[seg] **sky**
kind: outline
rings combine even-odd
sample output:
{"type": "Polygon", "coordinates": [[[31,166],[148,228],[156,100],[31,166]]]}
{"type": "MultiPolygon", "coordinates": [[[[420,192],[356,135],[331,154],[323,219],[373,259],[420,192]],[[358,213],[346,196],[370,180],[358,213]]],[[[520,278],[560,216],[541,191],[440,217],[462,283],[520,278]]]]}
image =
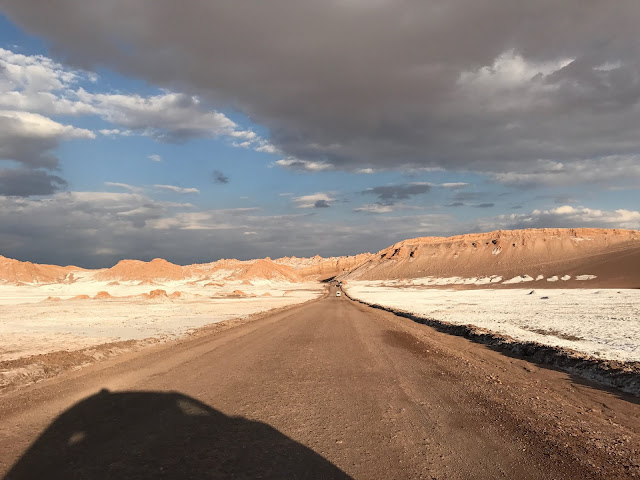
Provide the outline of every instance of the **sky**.
{"type": "Polygon", "coordinates": [[[559,227],[640,228],[640,35],[640,4],[636,1],[581,0],[518,2],[507,0],[330,0],[319,2],[205,1],[176,3],[170,0],[61,0],[57,2],[0,0],[0,255],[39,263],[72,264],[90,268],[111,266],[124,257],[149,260],[158,256],[182,264],[237,258],[350,255],[380,249],[406,238],[520,228],[559,227]]]}

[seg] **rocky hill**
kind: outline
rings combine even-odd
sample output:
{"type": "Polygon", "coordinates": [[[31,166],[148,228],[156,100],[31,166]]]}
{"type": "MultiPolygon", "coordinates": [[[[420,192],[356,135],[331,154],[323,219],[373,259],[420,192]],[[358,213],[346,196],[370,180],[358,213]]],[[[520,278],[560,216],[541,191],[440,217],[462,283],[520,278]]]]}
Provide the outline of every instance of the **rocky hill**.
{"type": "Polygon", "coordinates": [[[36,264],[29,262],[25,262],[5,257],[0,255],[0,282],[16,284],[23,283],[49,283],[74,282],[74,271],[81,271],[82,269],[72,266],[63,267],[54,265],[36,264]]]}
{"type": "Polygon", "coordinates": [[[97,272],[94,278],[98,280],[139,281],[170,280],[181,280],[192,277],[198,273],[197,269],[177,265],[160,258],[156,258],[149,262],[134,260],[123,260],[119,262],[113,267],[97,272]]]}
{"type": "MultiPolygon", "coordinates": [[[[405,240],[383,250],[361,265],[342,277],[348,279],[377,280],[428,277],[483,277],[494,275],[507,279],[521,275],[549,278],[567,276],[592,275],[596,277],[588,286],[609,286],[635,288],[640,287],[640,232],[633,230],[609,229],[525,229],[461,235],[450,237],[424,237],[405,240]]],[[[569,286],[568,282],[560,282],[559,286],[569,286]]],[[[551,286],[550,282],[544,282],[545,286],[551,286]]]]}

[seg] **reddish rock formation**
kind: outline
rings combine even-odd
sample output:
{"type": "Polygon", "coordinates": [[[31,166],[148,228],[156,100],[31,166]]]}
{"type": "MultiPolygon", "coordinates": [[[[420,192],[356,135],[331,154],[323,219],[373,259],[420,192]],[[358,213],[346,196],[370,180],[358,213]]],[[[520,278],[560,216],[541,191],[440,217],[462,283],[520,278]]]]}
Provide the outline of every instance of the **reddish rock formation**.
{"type": "Polygon", "coordinates": [[[257,279],[278,280],[296,282],[301,280],[299,275],[290,267],[284,265],[280,265],[275,263],[269,259],[261,259],[252,263],[238,272],[234,277],[239,280],[250,280],[257,279]]]}
{"type": "Polygon", "coordinates": [[[54,265],[38,264],[11,259],[0,255],[0,281],[16,284],[25,283],[73,283],[75,279],[72,272],[84,271],[78,267],[72,266],[63,267],[54,265]]]}
{"type": "Polygon", "coordinates": [[[156,258],[149,262],[145,262],[137,260],[123,260],[119,262],[114,267],[98,272],[95,277],[98,280],[110,280],[151,282],[155,280],[180,280],[191,277],[198,273],[197,269],[177,265],[160,258],[156,258]]]}
{"type": "Polygon", "coordinates": [[[554,275],[597,275],[597,279],[589,282],[590,286],[640,287],[640,232],[633,230],[607,229],[527,229],[462,235],[451,237],[426,237],[404,240],[379,252],[369,260],[347,274],[343,278],[370,280],[429,277],[475,277],[499,275],[506,279],[525,274],[535,278],[539,275],[546,277],[554,275]]]}
{"type": "Polygon", "coordinates": [[[100,291],[92,298],[97,299],[108,299],[113,298],[108,292],[104,291],[100,291]]]}

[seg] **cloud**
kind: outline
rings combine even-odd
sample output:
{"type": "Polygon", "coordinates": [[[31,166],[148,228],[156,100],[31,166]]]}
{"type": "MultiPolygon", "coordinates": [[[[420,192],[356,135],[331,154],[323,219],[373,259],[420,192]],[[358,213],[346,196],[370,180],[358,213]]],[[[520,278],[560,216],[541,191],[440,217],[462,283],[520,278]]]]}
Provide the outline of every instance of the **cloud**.
{"type": "Polygon", "coordinates": [[[321,171],[330,170],[335,167],[329,163],[322,161],[314,161],[302,160],[295,158],[287,158],[285,159],[280,159],[273,163],[273,165],[288,169],[300,171],[311,172],[317,172],[321,171]]]}
{"type": "Polygon", "coordinates": [[[104,182],[104,185],[110,187],[119,188],[135,193],[140,193],[144,190],[141,187],[135,186],[129,184],[117,182],[104,182]]]}
{"type": "Polygon", "coordinates": [[[606,190],[613,191],[621,191],[636,190],[640,189],[640,185],[620,185],[618,186],[610,186],[606,188],[606,190]]]}
{"type": "Polygon", "coordinates": [[[5,255],[43,263],[77,264],[87,267],[101,267],[113,265],[122,258],[152,259],[159,256],[180,264],[207,262],[221,258],[252,258],[290,256],[353,254],[367,250],[378,251],[400,238],[419,236],[428,232],[448,233],[453,223],[450,217],[439,215],[427,215],[393,218],[379,217],[374,226],[368,221],[357,224],[343,224],[322,221],[319,216],[301,215],[267,215],[255,208],[227,209],[194,211],[190,205],[158,202],[144,195],[130,193],[70,192],[36,200],[13,197],[0,197],[0,240],[5,255]],[[340,239],[338,248],[336,238],[340,239]]]}
{"type": "Polygon", "coordinates": [[[113,129],[100,129],[99,132],[101,135],[110,137],[121,136],[131,136],[135,134],[131,131],[129,130],[113,129]]]}
{"type": "Polygon", "coordinates": [[[134,132],[153,137],[160,141],[179,143],[194,138],[202,138],[223,136],[251,140],[256,138],[256,133],[246,130],[240,130],[237,124],[221,113],[203,108],[200,99],[196,96],[190,96],[182,93],[166,92],[158,95],[150,96],[96,93],[90,93],[80,88],[76,93],[80,101],[92,106],[95,113],[114,125],[125,128],[127,132],[134,132]]]}
{"type": "Polygon", "coordinates": [[[167,231],[183,230],[184,231],[216,231],[227,230],[246,229],[247,225],[243,223],[247,216],[254,213],[258,210],[254,208],[233,208],[235,209],[212,210],[206,210],[191,212],[180,212],[173,216],[168,216],[156,220],[150,225],[153,229],[167,231]]]}
{"type": "Polygon", "coordinates": [[[381,201],[371,204],[365,204],[360,206],[353,209],[353,212],[360,213],[379,214],[396,212],[402,210],[418,210],[422,209],[422,207],[400,203],[396,203],[388,201],[381,201]]]}
{"type": "Polygon", "coordinates": [[[77,85],[82,82],[95,81],[97,77],[89,72],[71,69],[41,55],[27,56],[0,48],[0,108],[49,115],[96,115],[119,128],[106,128],[98,131],[105,136],[130,136],[135,134],[150,136],[165,142],[183,142],[192,138],[227,137],[234,140],[234,144],[244,147],[255,145],[269,151],[268,143],[250,130],[244,130],[222,113],[208,108],[203,104],[198,96],[166,91],[156,95],[144,96],[132,94],[90,92],[77,85]]]}
{"type": "Polygon", "coordinates": [[[323,208],[330,207],[330,202],[333,202],[335,200],[330,193],[318,193],[297,197],[291,198],[297,208],[323,208]]]}
{"type": "MultiPolygon", "coordinates": [[[[109,9],[97,0],[68,0],[61,4],[5,0],[2,5],[7,15],[30,32],[44,37],[75,66],[86,69],[101,65],[166,88],[191,92],[217,105],[231,105],[271,131],[270,144],[284,155],[280,166],[305,169],[304,166],[347,169],[431,168],[498,173],[526,173],[531,163],[541,158],[568,164],[615,155],[634,155],[640,148],[636,127],[640,114],[634,106],[640,99],[637,29],[640,7],[637,2],[623,2],[612,9],[603,1],[586,8],[581,0],[535,4],[499,0],[432,2],[408,0],[399,8],[396,2],[285,2],[280,0],[253,5],[250,16],[239,2],[191,2],[180,9],[181,22],[175,22],[175,4],[168,0],[155,1],[152,6],[136,6],[124,0],[115,0],[109,9]],[[120,21],[124,10],[128,21],[120,21]]],[[[201,132],[187,120],[185,129],[177,128],[178,136],[201,132]]],[[[205,130],[216,131],[222,126],[212,117],[205,130]]],[[[125,124],[143,115],[138,111],[122,120],[125,124]]],[[[177,121],[170,120],[170,131],[163,132],[171,138],[177,121]]]]}
{"type": "Polygon", "coordinates": [[[481,201],[487,199],[487,197],[492,197],[496,195],[488,192],[466,191],[458,191],[453,195],[453,199],[456,203],[460,202],[467,203],[465,202],[481,201]]]}
{"type": "Polygon", "coordinates": [[[567,204],[553,209],[543,210],[535,210],[526,214],[516,214],[502,215],[496,218],[498,223],[509,228],[535,228],[558,227],[583,227],[606,228],[617,228],[640,229],[640,211],[623,209],[609,210],[593,209],[586,207],[574,207],[567,204]]]}
{"type": "Polygon", "coordinates": [[[147,157],[147,158],[155,162],[162,162],[162,158],[160,155],[156,154],[152,154],[147,157]]]}
{"type": "MultiPolygon", "coordinates": [[[[92,239],[96,233],[95,229],[101,230],[104,235],[109,236],[109,229],[125,231],[142,228],[147,225],[147,221],[168,215],[175,209],[191,208],[188,204],[173,204],[165,202],[157,202],[144,195],[136,193],[80,192],[55,193],[47,199],[35,200],[23,199],[19,200],[8,197],[0,197],[0,215],[6,223],[0,231],[5,235],[13,229],[16,235],[28,235],[32,232],[47,230],[59,240],[69,236],[73,237],[75,233],[69,230],[77,226],[86,230],[79,235],[88,234],[92,239]]],[[[25,243],[25,249],[31,249],[40,243],[34,238],[25,243]]],[[[61,240],[59,246],[62,251],[66,249],[61,240]]]]}
{"type": "Polygon", "coordinates": [[[59,123],[41,115],[27,112],[0,110],[0,159],[16,161],[29,168],[55,168],[58,164],[58,160],[53,153],[61,141],[73,139],[90,139],[96,137],[91,131],[59,123]]]}
{"type": "Polygon", "coordinates": [[[49,174],[41,170],[21,169],[0,169],[0,195],[26,197],[34,195],[49,195],[62,190],[67,187],[67,182],[63,179],[57,176],[49,174]]]}
{"type": "Polygon", "coordinates": [[[495,204],[493,203],[482,203],[480,204],[474,205],[475,208],[491,208],[495,206],[495,204]]]}
{"type": "Polygon", "coordinates": [[[157,184],[153,186],[156,187],[155,188],[180,194],[198,194],[201,192],[196,188],[184,188],[172,185],[167,185],[157,184]]]}
{"type": "Polygon", "coordinates": [[[214,184],[225,184],[229,183],[229,178],[222,172],[218,170],[214,170],[212,173],[212,180],[214,184]]]}
{"type": "Polygon", "coordinates": [[[379,186],[367,189],[361,192],[363,194],[369,194],[376,195],[381,200],[388,201],[408,199],[412,196],[428,193],[431,189],[431,184],[427,183],[417,182],[416,183],[379,186]]]}
{"type": "Polygon", "coordinates": [[[353,210],[354,212],[367,213],[379,214],[386,213],[390,213],[394,211],[394,205],[386,204],[381,204],[377,203],[375,204],[366,204],[356,208],[353,210]]]}
{"type": "Polygon", "coordinates": [[[606,184],[616,181],[631,181],[640,179],[640,155],[614,155],[595,159],[577,160],[571,163],[566,163],[547,160],[537,160],[531,163],[522,171],[497,173],[492,176],[495,182],[505,185],[523,188],[531,188],[541,186],[553,187],[560,186],[590,184],[606,184]]]}
{"type": "Polygon", "coordinates": [[[258,140],[257,145],[254,149],[255,151],[274,154],[280,153],[278,149],[273,145],[263,140],[258,140]]]}
{"type": "Polygon", "coordinates": [[[445,206],[448,207],[460,207],[465,205],[465,203],[461,202],[454,202],[445,206]]]}
{"type": "Polygon", "coordinates": [[[15,197],[0,197],[0,241],[6,254],[34,261],[57,263],[83,263],[89,266],[97,266],[96,262],[113,261],[124,256],[144,256],[145,244],[151,249],[155,242],[149,222],[172,214],[177,210],[191,208],[185,204],[173,204],[155,201],[143,195],[132,193],[81,192],[55,193],[45,199],[30,199],[15,197]],[[99,251],[112,251],[113,255],[97,257],[99,251]]]}
{"type": "Polygon", "coordinates": [[[562,206],[554,209],[504,215],[462,223],[449,215],[429,214],[398,216],[381,214],[374,223],[366,216],[357,216],[346,223],[330,222],[318,215],[269,215],[256,208],[197,210],[188,203],[160,202],[140,193],[67,192],[54,194],[44,199],[0,196],[0,242],[3,247],[3,255],[43,263],[72,264],[88,267],[111,266],[123,258],[151,259],[161,257],[180,264],[201,263],[222,258],[252,258],[288,256],[339,255],[379,250],[402,239],[430,235],[450,235],[468,232],[510,228],[583,226],[621,228],[639,228],[640,212],[632,210],[600,210],[583,207],[562,206]]]}
{"type": "Polygon", "coordinates": [[[560,205],[573,204],[578,203],[577,199],[569,195],[561,194],[556,195],[538,195],[534,198],[537,200],[539,199],[544,200],[552,200],[556,204],[560,205]]]}
{"type": "Polygon", "coordinates": [[[69,98],[60,93],[76,85],[80,79],[94,79],[92,75],[82,71],[70,69],[42,55],[27,56],[6,49],[0,48],[0,108],[38,113],[46,115],[84,115],[96,113],[93,107],[75,98],[69,98]]]}

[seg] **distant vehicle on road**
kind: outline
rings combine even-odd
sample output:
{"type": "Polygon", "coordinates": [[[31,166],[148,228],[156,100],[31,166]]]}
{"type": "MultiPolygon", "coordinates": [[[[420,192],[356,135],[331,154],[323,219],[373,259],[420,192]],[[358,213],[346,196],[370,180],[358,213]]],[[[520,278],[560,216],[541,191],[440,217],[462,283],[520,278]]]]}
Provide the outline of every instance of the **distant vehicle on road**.
{"type": "Polygon", "coordinates": [[[340,297],[341,296],[341,292],[339,291],[336,292],[336,297],[340,297]]]}

